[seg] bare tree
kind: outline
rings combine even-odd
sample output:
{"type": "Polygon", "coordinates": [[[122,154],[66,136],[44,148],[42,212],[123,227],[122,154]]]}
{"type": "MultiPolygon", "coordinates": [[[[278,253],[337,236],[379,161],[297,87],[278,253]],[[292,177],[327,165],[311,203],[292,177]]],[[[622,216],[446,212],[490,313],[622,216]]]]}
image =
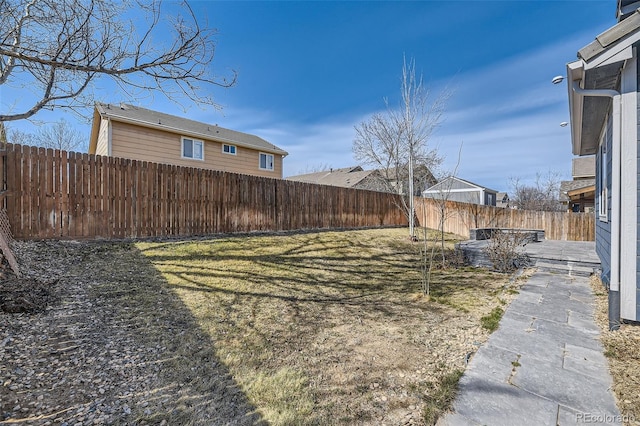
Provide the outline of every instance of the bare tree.
{"type": "MultiPolygon", "coordinates": [[[[36,139],[34,134],[17,129],[6,128],[6,137],[8,143],[24,145],[37,146],[36,139]]],[[[1,123],[5,124],[4,122],[0,122],[1,123]]]]}
{"type": "Polygon", "coordinates": [[[304,169],[299,170],[297,174],[309,174],[321,172],[330,170],[333,168],[327,163],[320,163],[316,164],[307,164],[304,169]]]}
{"type": "Polygon", "coordinates": [[[86,152],[89,136],[83,136],[79,131],[75,129],[65,120],[61,120],[48,126],[44,126],[40,128],[34,138],[35,145],[40,147],[56,149],[67,151],[77,151],[86,152]]]}
{"type": "Polygon", "coordinates": [[[559,197],[560,183],[561,181],[559,172],[550,171],[545,174],[537,172],[535,182],[531,185],[525,185],[517,178],[511,178],[511,185],[513,195],[510,200],[518,209],[544,211],[559,211],[563,210],[559,197]]]}
{"type": "Polygon", "coordinates": [[[436,261],[436,247],[440,247],[441,268],[446,269],[445,244],[445,223],[449,216],[447,205],[451,192],[453,180],[447,179],[456,175],[461,160],[462,148],[462,142],[458,152],[457,162],[452,173],[443,173],[439,180],[446,183],[440,187],[438,196],[428,200],[425,198],[421,198],[422,209],[424,216],[422,226],[423,233],[421,253],[422,273],[422,290],[424,295],[430,296],[431,279],[436,261]],[[433,240],[429,246],[429,230],[426,225],[427,221],[427,207],[426,203],[434,203],[437,209],[438,219],[438,228],[436,233],[433,233],[433,240]]]}
{"type": "MultiPolygon", "coordinates": [[[[423,169],[428,171],[442,162],[436,149],[430,147],[428,143],[434,131],[441,123],[448,92],[444,92],[432,100],[429,91],[424,86],[421,78],[416,77],[414,60],[403,62],[401,85],[401,106],[392,108],[385,98],[386,109],[385,113],[378,113],[356,126],[356,134],[353,144],[354,157],[363,163],[374,167],[380,171],[380,185],[389,192],[394,192],[400,195],[400,205],[410,223],[410,237],[415,238],[413,227],[414,212],[413,205],[413,197],[421,192],[425,187],[414,189],[416,181],[413,175],[414,170],[423,169]]],[[[424,178],[433,177],[430,173],[423,173],[424,178]]]]}
{"type": "Polygon", "coordinates": [[[88,136],[85,136],[64,119],[57,121],[48,125],[40,125],[36,134],[20,130],[7,127],[4,122],[0,122],[1,126],[6,129],[6,141],[9,143],[70,151],[87,152],[88,136]]]}
{"type": "Polygon", "coordinates": [[[161,0],[0,0],[0,84],[21,90],[35,101],[26,106],[19,103],[1,107],[6,111],[0,111],[0,122],[30,118],[43,109],[66,108],[79,113],[87,107],[93,105],[92,84],[102,77],[108,77],[132,97],[149,96],[155,91],[176,102],[185,97],[196,103],[220,107],[201,86],[232,86],[237,78],[235,72],[228,78],[218,78],[211,71],[215,45],[213,38],[214,30],[200,26],[194,13],[187,3],[172,6],[180,9],[179,14],[163,10],[161,0]]]}

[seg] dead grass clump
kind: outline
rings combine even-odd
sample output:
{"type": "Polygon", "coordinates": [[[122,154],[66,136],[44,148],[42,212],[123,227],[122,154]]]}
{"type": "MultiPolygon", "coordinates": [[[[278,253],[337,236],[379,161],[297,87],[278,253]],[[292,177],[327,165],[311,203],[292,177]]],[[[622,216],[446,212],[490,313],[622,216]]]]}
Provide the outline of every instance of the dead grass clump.
{"type": "Polygon", "coordinates": [[[432,395],[428,397],[423,412],[423,418],[426,424],[431,425],[436,423],[439,417],[443,415],[446,411],[446,408],[451,406],[457,394],[459,380],[462,376],[463,372],[462,370],[455,370],[441,377],[432,395]]]}

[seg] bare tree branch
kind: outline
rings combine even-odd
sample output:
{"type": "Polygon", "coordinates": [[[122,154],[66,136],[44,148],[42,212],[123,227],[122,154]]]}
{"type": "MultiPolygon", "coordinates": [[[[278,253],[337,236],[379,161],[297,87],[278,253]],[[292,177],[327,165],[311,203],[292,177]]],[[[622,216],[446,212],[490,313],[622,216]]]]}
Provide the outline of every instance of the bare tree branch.
{"type": "MultiPolygon", "coordinates": [[[[22,131],[18,129],[7,129],[7,134],[6,139],[8,143],[35,146],[68,151],[87,152],[88,147],[86,144],[88,140],[88,136],[83,134],[77,130],[69,123],[63,119],[47,125],[40,125],[36,134],[22,131]]],[[[4,126],[4,122],[0,122],[0,125],[4,126]]]]}
{"type": "Polygon", "coordinates": [[[88,148],[87,144],[88,136],[83,135],[65,120],[61,120],[48,126],[41,126],[35,136],[35,145],[40,147],[49,148],[67,151],[87,152],[88,148]]]}
{"type": "Polygon", "coordinates": [[[563,210],[562,206],[559,199],[560,183],[560,172],[549,171],[545,174],[537,172],[535,182],[531,185],[527,185],[522,183],[519,178],[511,178],[510,181],[513,195],[510,200],[518,209],[526,210],[549,211],[559,211],[563,210]]]}
{"type": "Polygon", "coordinates": [[[400,107],[391,107],[385,99],[386,108],[384,113],[375,114],[357,126],[352,150],[356,159],[364,164],[372,166],[380,171],[380,190],[401,194],[399,205],[409,220],[411,216],[410,197],[421,194],[426,187],[435,184],[431,170],[440,164],[442,160],[438,154],[437,150],[430,147],[429,142],[433,133],[442,122],[446,102],[451,92],[445,91],[432,100],[429,92],[424,86],[421,78],[416,77],[414,61],[408,62],[404,60],[401,83],[402,101],[400,107]],[[410,158],[413,158],[414,177],[412,186],[417,186],[413,194],[409,192],[410,185],[409,172],[410,158]]]}
{"type": "Polygon", "coordinates": [[[161,0],[10,0],[0,0],[0,18],[3,24],[0,28],[0,85],[29,90],[38,98],[22,111],[0,111],[0,122],[30,118],[41,110],[54,107],[76,110],[93,105],[94,99],[90,91],[92,84],[101,77],[108,77],[120,87],[135,90],[147,96],[155,91],[176,102],[185,97],[195,103],[220,107],[206,91],[207,86],[229,87],[235,84],[237,75],[233,71],[228,78],[215,76],[210,69],[215,49],[214,30],[201,27],[193,11],[187,3],[180,4],[182,13],[169,18],[169,14],[163,12],[161,0]],[[142,13],[145,19],[135,18],[142,13]]]}

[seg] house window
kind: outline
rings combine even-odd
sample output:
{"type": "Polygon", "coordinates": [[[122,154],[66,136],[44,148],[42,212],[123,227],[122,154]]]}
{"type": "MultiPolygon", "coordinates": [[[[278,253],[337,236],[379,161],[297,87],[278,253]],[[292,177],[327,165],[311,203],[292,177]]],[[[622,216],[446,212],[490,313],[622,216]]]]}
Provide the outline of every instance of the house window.
{"type": "Polygon", "coordinates": [[[182,137],[182,158],[194,159],[199,160],[204,160],[203,141],[193,139],[182,137]]]}
{"type": "Polygon", "coordinates": [[[236,155],[236,146],[234,145],[223,144],[222,147],[222,152],[225,153],[229,154],[236,155]]]}
{"type": "Polygon", "coordinates": [[[274,169],[274,157],[272,154],[260,153],[259,156],[259,169],[273,171],[274,169]]]}
{"type": "Polygon", "coordinates": [[[599,155],[598,185],[599,189],[599,219],[602,221],[608,221],[608,192],[607,165],[608,161],[607,144],[607,130],[605,129],[600,142],[599,155]]]}

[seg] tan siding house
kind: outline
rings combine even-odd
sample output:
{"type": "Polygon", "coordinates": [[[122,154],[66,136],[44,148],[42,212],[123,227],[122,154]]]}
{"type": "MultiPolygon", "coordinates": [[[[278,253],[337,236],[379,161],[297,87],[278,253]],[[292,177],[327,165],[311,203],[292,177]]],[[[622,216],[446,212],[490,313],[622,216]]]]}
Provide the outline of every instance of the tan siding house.
{"type": "Polygon", "coordinates": [[[265,177],[283,178],[283,158],[289,153],[256,136],[223,128],[216,125],[211,125],[129,105],[114,105],[97,103],[95,107],[89,149],[89,153],[131,159],[232,172],[265,177]]]}

